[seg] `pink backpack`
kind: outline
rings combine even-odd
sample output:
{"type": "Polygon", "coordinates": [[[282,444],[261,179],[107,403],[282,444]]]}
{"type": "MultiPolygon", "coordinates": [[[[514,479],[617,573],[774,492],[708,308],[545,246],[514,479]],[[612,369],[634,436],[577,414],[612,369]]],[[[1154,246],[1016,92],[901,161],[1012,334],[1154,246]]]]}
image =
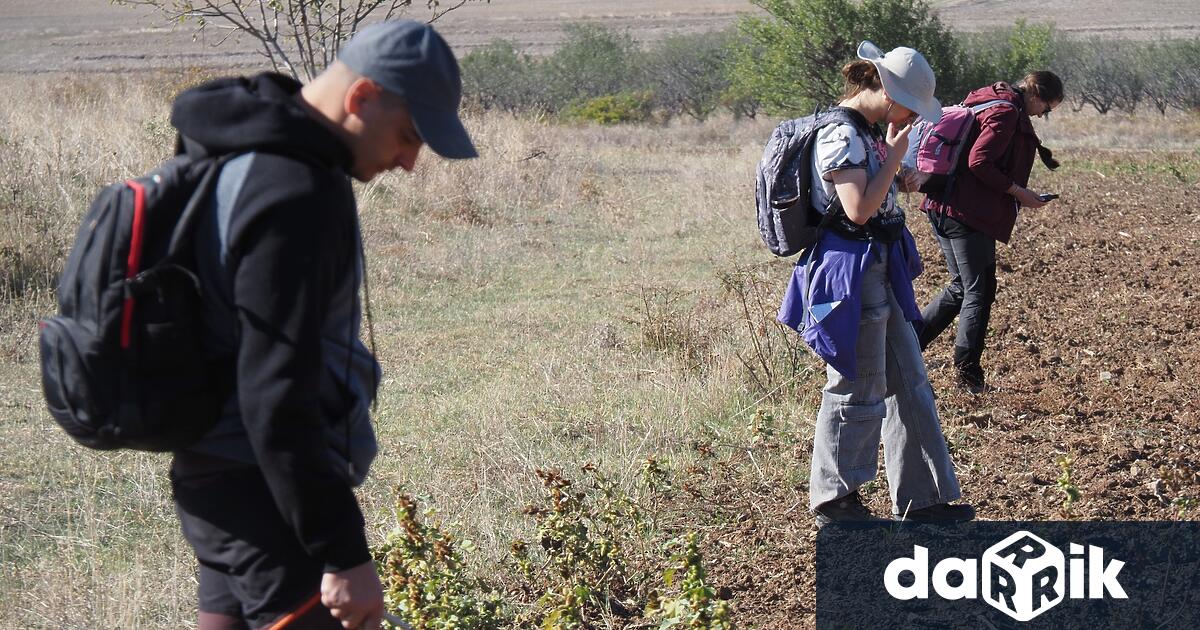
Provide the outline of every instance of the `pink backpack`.
{"type": "Polygon", "coordinates": [[[940,120],[934,123],[924,120],[917,122],[910,133],[908,150],[903,161],[904,165],[917,170],[921,175],[920,193],[948,195],[952,189],[954,177],[968,140],[977,115],[992,106],[1011,103],[1006,100],[997,99],[969,107],[960,105],[945,107],[940,120]]]}

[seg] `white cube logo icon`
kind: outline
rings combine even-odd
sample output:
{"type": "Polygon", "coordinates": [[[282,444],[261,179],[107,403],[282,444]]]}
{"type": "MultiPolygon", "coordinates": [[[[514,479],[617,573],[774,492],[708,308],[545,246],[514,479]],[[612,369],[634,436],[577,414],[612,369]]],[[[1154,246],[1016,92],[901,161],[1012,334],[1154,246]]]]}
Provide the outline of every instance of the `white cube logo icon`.
{"type": "Polygon", "coordinates": [[[1029,621],[1062,601],[1065,594],[1065,557],[1061,550],[1044,540],[1027,531],[1019,531],[987,549],[983,556],[982,578],[984,599],[991,605],[1019,621],[1029,621]]]}

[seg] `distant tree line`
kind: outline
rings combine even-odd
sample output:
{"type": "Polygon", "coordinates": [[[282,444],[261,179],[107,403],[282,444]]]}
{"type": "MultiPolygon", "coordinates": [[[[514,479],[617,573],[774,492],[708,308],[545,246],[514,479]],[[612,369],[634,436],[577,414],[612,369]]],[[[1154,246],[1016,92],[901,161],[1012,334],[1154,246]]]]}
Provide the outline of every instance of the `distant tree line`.
{"type": "Polygon", "coordinates": [[[1091,107],[1102,114],[1148,106],[1164,114],[1170,110],[1200,111],[1200,39],[1145,41],[1069,37],[1046,25],[1017,21],[1013,26],[979,33],[959,33],[948,29],[925,0],[753,0],[767,15],[742,18],[736,27],[724,31],[674,35],[640,46],[627,35],[596,24],[571,24],[559,49],[544,58],[528,55],[511,41],[499,40],[469,53],[461,60],[467,100],[480,109],[543,114],[608,123],[684,117],[703,120],[721,109],[750,118],[764,111],[773,115],[794,115],[811,112],[814,106],[836,101],[841,91],[840,66],[853,58],[858,41],[869,38],[885,50],[904,44],[922,51],[938,74],[938,97],[945,103],[959,102],[970,90],[999,80],[1016,81],[1033,69],[1050,69],[1065,79],[1069,106],[1076,110],[1091,107]]]}

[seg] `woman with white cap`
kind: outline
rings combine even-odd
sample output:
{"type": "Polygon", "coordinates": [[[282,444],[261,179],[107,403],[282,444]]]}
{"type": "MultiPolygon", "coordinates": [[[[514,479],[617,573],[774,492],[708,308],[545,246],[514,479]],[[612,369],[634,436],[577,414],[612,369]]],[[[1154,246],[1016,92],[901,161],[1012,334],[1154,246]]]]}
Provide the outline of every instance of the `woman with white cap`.
{"type": "Polygon", "coordinates": [[[834,123],[819,129],[814,143],[812,205],[831,214],[821,237],[796,268],[779,319],[803,331],[806,340],[828,364],[826,382],[816,424],[810,480],[810,505],[820,526],[834,521],[880,521],[861,502],[857,488],[875,478],[879,445],[882,440],[894,519],[949,522],[972,520],[975,511],[968,504],[950,504],[961,495],[946,445],[912,321],[920,320],[911,285],[922,266],[897,198],[896,178],[915,116],[938,120],[942,108],[934,97],[935,77],[924,56],[910,48],[897,48],[885,54],[870,41],[860,44],[857,60],[844,66],[845,94],[839,105],[854,123],[834,123]]]}

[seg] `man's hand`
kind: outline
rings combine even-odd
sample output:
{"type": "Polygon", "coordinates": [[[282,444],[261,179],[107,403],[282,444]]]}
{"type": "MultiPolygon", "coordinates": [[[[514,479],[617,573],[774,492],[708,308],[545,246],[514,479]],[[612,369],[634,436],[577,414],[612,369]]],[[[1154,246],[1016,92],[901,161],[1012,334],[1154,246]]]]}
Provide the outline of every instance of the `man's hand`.
{"type": "Polygon", "coordinates": [[[1026,188],[1013,185],[1016,189],[1009,194],[1015,197],[1021,206],[1032,208],[1040,208],[1048,203],[1040,199],[1036,193],[1026,188]]]}
{"type": "Polygon", "coordinates": [[[321,601],[347,630],[379,630],[384,609],[382,586],[373,564],[369,561],[355,567],[335,573],[324,573],[321,585],[321,601]]]}

